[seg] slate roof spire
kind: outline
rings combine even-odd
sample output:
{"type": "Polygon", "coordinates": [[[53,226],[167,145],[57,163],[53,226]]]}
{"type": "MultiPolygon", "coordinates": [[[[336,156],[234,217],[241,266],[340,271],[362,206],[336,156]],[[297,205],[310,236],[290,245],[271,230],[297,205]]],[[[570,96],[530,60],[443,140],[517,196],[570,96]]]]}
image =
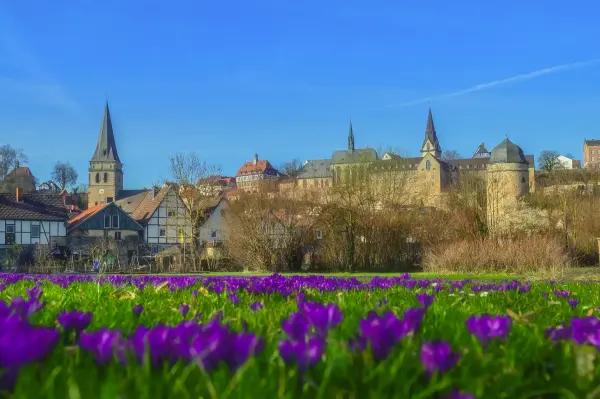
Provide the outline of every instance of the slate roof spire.
{"type": "Polygon", "coordinates": [[[349,130],[348,139],[348,151],[351,155],[354,152],[355,148],[354,136],[353,131],[352,121],[350,120],[349,130]]]}
{"type": "Polygon", "coordinates": [[[428,137],[432,143],[437,144],[438,142],[437,134],[435,128],[433,120],[431,108],[429,107],[428,113],[428,117],[425,135],[426,140],[428,137]]]}
{"type": "Polygon", "coordinates": [[[113,131],[109,108],[108,101],[106,101],[102,123],[95,152],[91,160],[94,161],[107,161],[120,162],[113,131]]]}
{"type": "Polygon", "coordinates": [[[427,123],[426,127],[425,136],[422,147],[421,152],[423,156],[426,153],[433,153],[434,156],[439,157],[441,153],[441,149],[435,128],[432,115],[431,107],[429,106],[427,123]],[[434,147],[432,148],[426,146],[428,142],[434,147]]]}

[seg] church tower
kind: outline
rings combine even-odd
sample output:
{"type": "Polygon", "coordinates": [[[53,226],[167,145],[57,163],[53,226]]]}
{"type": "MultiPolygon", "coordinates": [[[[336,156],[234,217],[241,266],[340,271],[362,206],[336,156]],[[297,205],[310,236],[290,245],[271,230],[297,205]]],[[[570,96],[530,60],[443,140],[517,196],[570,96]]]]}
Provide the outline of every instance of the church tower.
{"type": "Polygon", "coordinates": [[[113,202],[123,189],[123,166],[119,158],[115,141],[108,103],[106,101],[102,123],[95,152],[90,161],[89,171],[88,208],[99,204],[113,202]]]}
{"type": "Polygon", "coordinates": [[[427,124],[426,128],[425,137],[421,150],[421,156],[423,157],[428,153],[432,155],[436,158],[441,158],[441,149],[435,128],[432,115],[431,108],[429,109],[427,124]]]}

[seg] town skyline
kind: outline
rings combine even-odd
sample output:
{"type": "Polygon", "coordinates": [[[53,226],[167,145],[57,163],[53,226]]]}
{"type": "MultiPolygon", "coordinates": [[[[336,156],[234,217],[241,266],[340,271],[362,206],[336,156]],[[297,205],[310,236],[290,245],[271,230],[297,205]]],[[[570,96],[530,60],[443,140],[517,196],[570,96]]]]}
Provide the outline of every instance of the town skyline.
{"type": "Polygon", "coordinates": [[[225,13],[224,6],[209,5],[201,9],[188,3],[186,16],[181,9],[146,9],[142,16],[136,16],[139,7],[108,2],[107,8],[84,3],[71,7],[42,5],[32,16],[24,5],[13,3],[0,6],[0,128],[5,142],[26,152],[31,170],[40,182],[49,180],[54,162],[68,160],[77,170],[82,184],[96,143],[106,94],[111,107],[117,145],[124,162],[126,187],[144,187],[168,176],[169,154],[194,150],[211,164],[221,164],[224,175],[232,175],[256,153],[277,167],[286,160],[328,159],[334,151],[345,148],[348,123],[352,117],[358,147],[390,146],[402,149],[407,155],[417,155],[422,139],[430,100],[442,148],[456,150],[464,157],[470,157],[482,141],[491,148],[507,135],[529,153],[537,155],[543,150],[555,150],[582,159],[583,139],[599,138],[600,85],[598,55],[588,51],[596,25],[586,23],[592,16],[561,4],[541,16],[536,7],[517,7],[517,2],[508,2],[504,9],[473,20],[468,14],[435,1],[428,5],[382,6],[378,11],[348,3],[344,9],[333,3],[317,8],[315,2],[292,6],[258,3],[250,7],[238,3],[238,13],[225,13]],[[109,31],[91,21],[110,18],[113,23],[109,31]],[[334,20],[338,26],[361,26],[334,30],[327,24],[334,20]],[[51,20],[61,25],[59,32],[49,28],[51,20]],[[425,29],[421,22],[425,16],[433,29],[425,29]],[[510,20],[511,30],[501,28],[510,20]],[[469,26],[458,25],[469,19],[469,26]]]}

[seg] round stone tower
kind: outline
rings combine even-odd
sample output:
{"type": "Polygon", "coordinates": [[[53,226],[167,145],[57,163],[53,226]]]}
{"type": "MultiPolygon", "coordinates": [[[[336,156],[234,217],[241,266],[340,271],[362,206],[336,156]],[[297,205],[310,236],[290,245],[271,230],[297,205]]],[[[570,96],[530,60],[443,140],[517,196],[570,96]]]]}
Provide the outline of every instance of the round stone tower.
{"type": "Polygon", "coordinates": [[[491,233],[502,231],[504,224],[503,222],[510,212],[516,211],[518,200],[529,193],[529,165],[521,148],[506,138],[492,150],[487,172],[487,214],[488,228],[491,233]]]}

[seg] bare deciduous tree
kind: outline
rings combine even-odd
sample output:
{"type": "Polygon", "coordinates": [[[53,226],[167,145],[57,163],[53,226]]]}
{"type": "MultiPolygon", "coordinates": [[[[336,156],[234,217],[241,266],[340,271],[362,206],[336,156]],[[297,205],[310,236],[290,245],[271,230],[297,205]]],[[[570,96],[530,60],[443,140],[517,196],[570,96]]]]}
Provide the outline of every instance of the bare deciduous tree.
{"type": "Polygon", "coordinates": [[[453,150],[449,149],[450,150],[445,150],[442,154],[441,158],[444,160],[450,160],[457,159],[461,158],[461,157],[457,150],[453,150]]]}
{"type": "Polygon", "coordinates": [[[314,242],[314,232],[312,228],[318,217],[318,206],[304,197],[302,200],[282,196],[275,193],[247,193],[231,203],[226,213],[227,229],[227,245],[228,253],[231,257],[245,268],[257,271],[270,271],[275,272],[292,269],[300,263],[305,247],[314,242]]]}
{"type": "Polygon", "coordinates": [[[0,182],[4,181],[6,177],[14,168],[18,167],[23,164],[27,163],[28,159],[27,157],[21,149],[16,149],[7,144],[0,146],[0,182]]]}
{"type": "Polygon", "coordinates": [[[52,175],[52,179],[57,182],[61,189],[64,189],[68,186],[72,186],[76,184],[78,176],[78,174],[74,167],[67,162],[57,162],[53,169],[52,175]]]}
{"type": "Polygon", "coordinates": [[[221,195],[219,182],[214,178],[222,173],[219,166],[212,165],[201,159],[195,152],[190,153],[178,153],[170,158],[170,172],[172,179],[164,181],[177,191],[178,196],[169,197],[167,204],[168,211],[171,216],[167,219],[169,224],[168,229],[177,235],[176,239],[182,244],[184,255],[184,262],[191,261],[193,270],[197,271],[200,264],[202,244],[198,242],[198,234],[199,230],[211,211],[216,205],[221,195]]]}
{"type": "Polygon", "coordinates": [[[543,150],[538,158],[538,169],[546,171],[550,171],[559,167],[561,165],[558,161],[559,153],[555,151],[549,150],[543,150]]]}
{"type": "Polygon", "coordinates": [[[303,166],[302,162],[298,159],[293,159],[293,160],[282,163],[282,164],[279,169],[280,172],[284,173],[287,177],[292,178],[296,178],[302,171],[302,166],[303,166]]]}

